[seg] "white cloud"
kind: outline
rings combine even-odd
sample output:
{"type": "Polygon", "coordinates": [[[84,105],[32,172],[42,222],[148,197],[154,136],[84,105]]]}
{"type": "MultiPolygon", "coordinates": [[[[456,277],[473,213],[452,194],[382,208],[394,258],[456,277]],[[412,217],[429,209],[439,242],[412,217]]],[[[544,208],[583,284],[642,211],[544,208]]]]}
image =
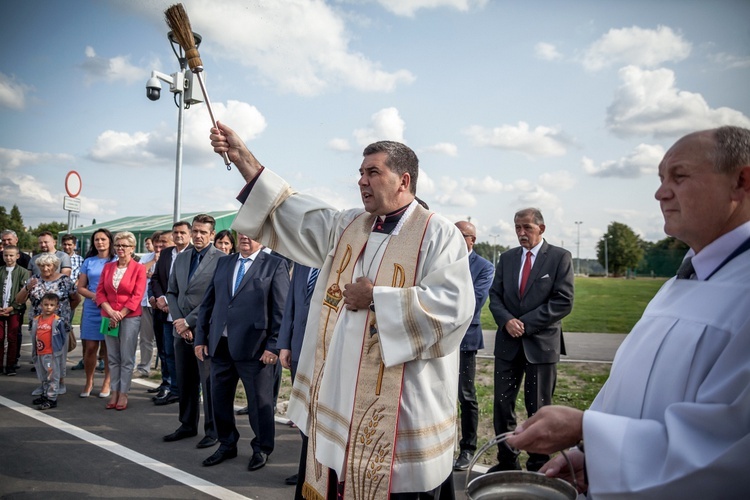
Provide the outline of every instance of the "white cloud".
{"type": "Polygon", "coordinates": [[[750,126],[750,119],[740,112],[726,107],[711,109],[701,94],[680,90],[675,87],[675,76],[673,71],[663,68],[650,71],[633,66],[627,66],[619,70],[619,76],[623,83],[617,90],[613,102],[607,109],[607,127],[616,135],[623,137],[641,135],[652,135],[657,137],[682,135],[697,130],[725,125],[750,126]]]}
{"type": "Polygon", "coordinates": [[[105,58],[97,55],[93,47],[87,46],[85,50],[85,54],[86,58],[81,66],[86,75],[86,82],[91,83],[97,81],[105,81],[110,83],[118,81],[123,81],[129,84],[146,80],[149,74],[147,70],[131,65],[127,56],[117,56],[110,58],[105,58]]]}
{"type": "Polygon", "coordinates": [[[59,165],[68,163],[72,163],[76,160],[73,156],[66,154],[37,153],[15,149],[0,148],[0,172],[4,175],[8,174],[11,170],[15,170],[21,167],[28,167],[38,165],[46,166],[51,165],[59,165]]]}
{"type": "Polygon", "coordinates": [[[442,177],[439,182],[438,195],[434,197],[435,201],[445,206],[458,207],[474,207],[477,203],[477,199],[473,194],[460,185],[459,181],[449,177],[442,177]]]}
{"type": "Polygon", "coordinates": [[[585,157],[582,160],[582,165],[585,172],[592,176],[603,177],[636,178],[642,175],[652,175],[656,172],[665,152],[663,146],[657,145],[639,144],[632,153],[617,160],[606,161],[597,167],[592,159],[585,157]]]}
{"type": "Polygon", "coordinates": [[[334,138],[329,141],[328,146],[331,149],[337,151],[346,152],[351,151],[351,147],[347,139],[341,138],[334,138]]]}
{"type": "Polygon", "coordinates": [[[378,0],[378,2],[387,10],[397,15],[409,17],[413,17],[417,10],[422,9],[430,9],[446,7],[452,8],[461,12],[465,12],[473,8],[482,8],[487,4],[488,0],[378,0]]]}
{"type": "Polygon", "coordinates": [[[424,148],[424,151],[442,154],[447,156],[454,157],[458,156],[458,148],[454,143],[442,142],[424,148]]]}
{"type": "MultiPolygon", "coordinates": [[[[89,154],[89,158],[98,162],[118,165],[141,166],[158,164],[172,165],[175,160],[176,149],[176,132],[173,127],[165,125],[153,131],[131,133],[108,130],[99,135],[89,154]]],[[[184,113],[183,150],[183,161],[194,165],[215,166],[219,159],[210,146],[208,135],[211,125],[210,117],[203,103],[192,107],[184,113]]],[[[266,121],[262,114],[255,107],[240,101],[229,100],[226,105],[219,102],[211,102],[214,114],[232,125],[233,130],[239,134],[242,140],[246,142],[258,136],[266,127],[266,121]]]]}
{"type": "Polygon", "coordinates": [[[675,62],[683,60],[688,57],[693,46],[667,26],[659,26],[655,29],[644,29],[637,26],[627,28],[611,29],[587,49],[582,62],[585,68],[592,71],[596,71],[614,65],[635,65],[645,67],[655,67],[666,62],[675,62]]]}
{"type": "MultiPolygon", "coordinates": [[[[384,70],[379,63],[350,48],[351,33],[347,30],[343,15],[326,2],[314,0],[291,0],[283,2],[247,2],[243,0],[223,0],[218,7],[214,0],[193,0],[186,6],[191,18],[200,22],[194,22],[192,27],[212,43],[198,50],[241,66],[253,68],[267,85],[280,91],[306,95],[316,95],[336,87],[351,87],[361,91],[387,92],[414,81],[414,75],[406,69],[384,70]]],[[[137,5],[132,7],[153,14],[150,6],[137,5]]]]}
{"type": "Polygon", "coordinates": [[[405,143],[404,138],[405,124],[404,120],[400,117],[399,111],[393,107],[389,107],[381,110],[375,113],[371,116],[370,126],[366,128],[356,129],[353,133],[358,143],[362,146],[366,146],[374,142],[382,140],[390,140],[405,143]]]}
{"type": "Polygon", "coordinates": [[[570,142],[566,136],[557,128],[541,126],[531,129],[527,123],[520,121],[517,126],[504,125],[490,129],[475,125],[466,130],[466,134],[470,137],[473,143],[478,146],[487,146],[505,150],[521,152],[531,156],[563,156],[566,152],[566,144],[570,142]]]}
{"type": "Polygon", "coordinates": [[[0,72],[0,105],[15,110],[21,110],[25,108],[26,102],[26,94],[33,89],[33,88],[16,80],[15,77],[10,77],[0,72]]]}
{"type": "Polygon", "coordinates": [[[562,54],[558,51],[555,45],[548,43],[540,42],[535,45],[535,53],[538,58],[544,60],[549,61],[558,60],[562,58],[562,54]]]}
{"type": "Polygon", "coordinates": [[[571,173],[562,169],[561,171],[543,173],[539,177],[539,184],[545,188],[554,191],[566,191],[572,189],[577,182],[571,173]]]}
{"type": "Polygon", "coordinates": [[[750,57],[745,56],[743,57],[721,52],[711,56],[711,59],[721,66],[726,69],[737,69],[750,68],[750,57]]]}
{"type": "Polygon", "coordinates": [[[509,191],[511,187],[489,176],[485,176],[483,179],[469,178],[462,178],[461,180],[465,189],[478,194],[496,194],[509,191]]]}

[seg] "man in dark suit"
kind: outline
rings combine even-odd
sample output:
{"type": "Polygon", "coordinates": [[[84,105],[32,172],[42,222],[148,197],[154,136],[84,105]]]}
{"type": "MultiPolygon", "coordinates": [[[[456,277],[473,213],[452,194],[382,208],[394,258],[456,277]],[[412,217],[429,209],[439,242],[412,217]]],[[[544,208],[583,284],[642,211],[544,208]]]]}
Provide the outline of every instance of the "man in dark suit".
{"type": "Polygon", "coordinates": [[[469,252],[469,263],[474,290],[475,300],[474,316],[460,346],[459,379],[459,390],[458,395],[461,414],[461,429],[460,452],[454,464],[454,470],[466,470],[470,463],[476,450],[479,411],[475,388],[476,356],[478,350],[484,348],[483,337],[480,318],[482,309],[487,299],[494,273],[493,264],[472,250],[476,240],[476,227],[468,221],[461,221],[455,224],[463,235],[469,252]]]}
{"type": "Polygon", "coordinates": [[[273,390],[275,379],[274,367],[279,359],[276,344],[290,282],[288,266],[284,259],[261,251],[262,246],[245,235],[239,234],[239,253],[220,258],[206,291],[200,310],[194,351],[199,360],[210,361],[211,369],[212,400],[220,447],[215,453],[203,461],[203,466],[212,466],[237,456],[237,444],[240,436],[235,424],[233,405],[237,383],[241,379],[247,395],[249,421],[254,434],[251,444],[253,451],[247,470],[257,470],[264,466],[274,447],[275,430],[273,400],[273,390]]]}
{"type": "MultiPolygon", "coordinates": [[[[295,262],[291,282],[291,289],[286,301],[283,319],[276,346],[280,349],[280,361],[283,367],[291,371],[292,382],[294,381],[305,332],[312,294],[320,270],[318,270],[295,262]]],[[[301,465],[297,473],[284,479],[287,485],[298,485],[296,497],[301,497],[302,482],[304,484],[304,465],[307,452],[307,437],[301,433],[303,443],[301,453],[301,465]],[[300,476],[303,480],[299,481],[300,476]]]]}
{"type": "Polygon", "coordinates": [[[156,405],[164,405],[179,402],[179,388],[177,382],[175,362],[172,318],[170,314],[166,297],[174,261],[177,255],[192,248],[190,242],[191,224],[185,221],[178,221],[173,224],[171,233],[165,233],[162,237],[164,245],[151,280],[151,295],[149,300],[154,311],[154,327],[156,332],[161,332],[163,357],[162,368],[162,382],[153,400],[156,405]]]}
{"type": "MultiPolygon", "coordinates": [[[[500,258],[490,292],[490,309],[498,326],[494,353],[495,357],[494,429],[496,436],[516,428],[515,402],[525,374],[524,399],[527,412],[530,417],[543,406],[551,404],[556,381],[556,364],[564,350],[561,321],[573,309],[574,277],[571,255],[567,250],[548,244],[542,237],[545,227],[543,216],[537,208],[527,208],[516,213],[514,218],[516,235],[521,246],[503,253],[500,258]]],[[[502,444],[498,448],[498,462],[489,472],[520,469],[517,456],[509,447],[502,444]]],[[[536,472],[549,459],[548,455],[530,454],[526,469],[536,472]]]]}
{"type": "Polygon", "coordinates": [[[215,429],[211,399],[210,369],[207,362],[196,359],[193,346],[200,305],[207,288],[212,280],[218,259],[225,254],[212,245],[215,229],[215,219],[207,214],[199,214],[193,218],[191,233],[193,248],[180,254],[175,258],[167,292],[167,301],[174,331],[173,338],[175,357],[175,371],[180,392],[179,401],[179,415],[180,427],[174,432],[164,437],[164,441],[170,442],[197,435],[200,415],[200,397],[202,388],[204,416],[204,429],[205,435],[196,446],[201,449],[217,444],[217,434],[215,429]]]}

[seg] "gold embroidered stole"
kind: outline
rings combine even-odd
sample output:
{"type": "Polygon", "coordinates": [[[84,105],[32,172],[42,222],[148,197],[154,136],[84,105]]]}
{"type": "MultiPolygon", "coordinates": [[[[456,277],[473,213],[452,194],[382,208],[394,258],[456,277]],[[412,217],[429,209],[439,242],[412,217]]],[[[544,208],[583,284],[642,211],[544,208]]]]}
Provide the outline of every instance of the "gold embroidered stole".
{"type": "MultiPolygon", "coordinates": [[[[345,497],[360,499],[388,498],[390,487],[390,477],[394,455],[404,364],[385,369],[381,356],[375,313],[368,310],[356,387],[354,406],[347,443],[346,488],[345,497]]],[[[332,265],[332,271],[328,278],[318,335],[313,383],[311,384],[309,441],[303,497],[310,500],[325,500],[327,490],[328,470],[315,460],[317,421],[317,400],[326,356],[337,318],[343,308],[340,283],[351,283],[356,261],[366,245],[374,220],[369,214],[362,214],[349,225],[342,235],[332,265]],[[357,256],[352,263],[352,254],[357,256]]],[[[415,285],[419,252],[431,213],[418,205],[404,224],[398,235],[391,237],[379,266],[374,286],[402,287],[415,285]]]]}

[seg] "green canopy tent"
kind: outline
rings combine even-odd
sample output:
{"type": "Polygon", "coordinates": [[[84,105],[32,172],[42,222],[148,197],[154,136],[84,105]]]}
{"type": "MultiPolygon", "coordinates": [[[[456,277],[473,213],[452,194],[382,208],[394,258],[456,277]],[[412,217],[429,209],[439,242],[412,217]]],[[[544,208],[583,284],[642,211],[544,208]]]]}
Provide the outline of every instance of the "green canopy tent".
{"type": "MultiPolygon", "coordinates": [[[[151,236],[154,231],[171,231],[173,220],[173,214],[141,216],[131,216],[91,225],[74,229],[70,233],[76,236],[80,244],[81,255],[85,255],[90,246],[91,235],[99,229],[106,228],[114,235],[125,230],[131,232],[135,235],[137,242],[136,253],[145,253],[145,239],[151,236]]],[[[230,229],[232,223],[237,213],[237,210],[206,212],[216,219],[216,232],[226,229],[230,229]]],[[[191,222],[193,218],[201,212],[183,214],[182,221],[191,222]]]]}

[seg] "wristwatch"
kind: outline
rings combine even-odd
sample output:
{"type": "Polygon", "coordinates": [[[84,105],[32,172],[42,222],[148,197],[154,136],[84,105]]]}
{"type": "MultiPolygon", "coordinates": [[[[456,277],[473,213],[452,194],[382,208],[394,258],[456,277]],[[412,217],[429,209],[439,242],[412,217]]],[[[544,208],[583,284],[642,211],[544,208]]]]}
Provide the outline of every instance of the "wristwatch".
{"type": "Polygon", "coordinates": [[[374,301],[375,300],[371,301],[369,305],[369,309],[373,312],[375,312],[375,306],[374,301]]]}

